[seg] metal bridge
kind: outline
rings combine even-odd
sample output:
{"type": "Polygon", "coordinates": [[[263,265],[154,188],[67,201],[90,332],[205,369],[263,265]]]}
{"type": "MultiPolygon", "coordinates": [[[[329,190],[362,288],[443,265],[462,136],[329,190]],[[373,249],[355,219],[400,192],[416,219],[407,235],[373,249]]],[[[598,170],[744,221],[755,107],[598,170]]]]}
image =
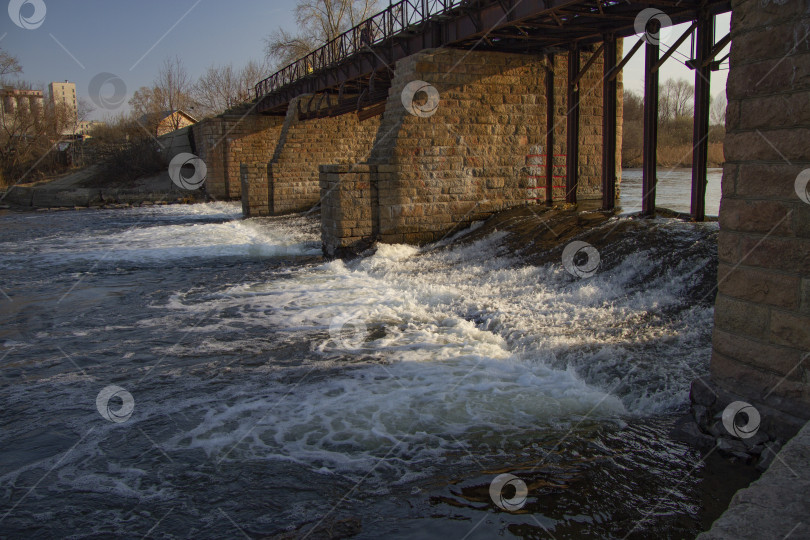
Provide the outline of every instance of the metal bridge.
{"type": "MultiPolygon", "coordinates": [[[[361,117],[382,114],[396,61],[428,48],[447,47],[537,55],[568,53],[567,202],[576,202],[578,163],[577,149],[579,116],[577,83],[599,55],[604,55],[603,207],[614,208],[615,168],[617,75],[633,55],[646,43],[644,177],[643,214],[654,215],[658,93],[658,70],[680,44],[695,33],[695,58],[686,64],[696,71],[692,206],[692,217],[697,220],[704,220],[709,117],[709,73],[717,67],[716,57],[731,40],[728,35],[714,43],[714,15],[732,10],[728,0],[401,0],[258,83],[255,88],[257,113],[284,116],[291,100],[303,94],[317,94],[318,98],[310,100],[307,110],[299,110],[301,118],[339,115],[356,110],[361,117]],[[673,25],[692,21],[690,28],[661,56],[658,42],[640,41],[620,61],[617,57],[616,39],[643,32],[637,27],[639,13],[651,8],[664,15],[673,25]],[[580,51],[593,51],[591,61],[580,67],[580,51]]],[[[660,24],[660,18],[652,18],[648,25],[660,24]]],[[[549,193],[554,179],[547,178],[549,193]]],[[[553,147],[553,139],[547,142],[547,148],[553,147]]]]}

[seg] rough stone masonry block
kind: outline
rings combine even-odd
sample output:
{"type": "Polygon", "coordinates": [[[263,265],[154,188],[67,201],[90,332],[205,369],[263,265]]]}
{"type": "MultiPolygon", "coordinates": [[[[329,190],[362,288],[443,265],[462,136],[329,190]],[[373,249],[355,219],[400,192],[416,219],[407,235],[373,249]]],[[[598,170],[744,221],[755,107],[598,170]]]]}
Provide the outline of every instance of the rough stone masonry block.
{"type": "Polygon", "coordinates": [[[740,362],[796,380],[801,378],[802,372],[794,368],[802,361],[802,355],[799,351],[776,344],[746,338],[721,330],[715,330],[713,337],[713,344],[714,350],[727,357],[734,358],[740,362]]]}
{"type": "MultiPolygon", "coordinates": [[[[543,150],[546,140],[546,88],[547,68],[546,57],[443,49],[418,53],[398,63],[380,130],[388,139],[372,151],[368,162],[380,165],[392,177],[379,183],[380,229],[385,238],[401,238],[407,231],[408,239],[436,237],[497,210],[528,203],[529,174],[536,174],[527,163],[527,154],[565,154],[565,110],[566,63],[564,54],[557,55],[552,75],[555,88],[555,148],[548,153],[543,150]],[[433,85],[440,94],[439,106],[431,117],[410,115],[401,102],[401,91],[410,82],[418,79],[433,85]],[[390,205],[399,206],[418,203],[431,203],[445,207],[425,210],[432,219],[415,222],[401,212],[386,211],[390,205]],[[474,217],[468,210],[476,204],[478,209],[474,217]]],[[[602,63],[601,57],[582,80],[582,103],[580,145],[580,199],[601,197],[602,63]]],[[[554,174],[562,174],[563,157],[555,157],[554,174]]],[[[583,63],[590,57],[585,52],[583,63]]]]}
{"type": "Polygon", "coordinates": [[[795,348],[800,356],[806,356],[810,351],[810,316],[778,310],[772,310],[770,321],[771,341],[785,346],[795,348]],[[806,351],[800,354],[799,351],[806,351]]]}
{"type": "Polygon", "coordinates": [[[280,141],[270,162],[270,182],[274,214],[288,213],[307,209],[317,205],[321,198],[319,165],[327,165],[326,174],[338,174],[349,171],[353,165],[365,161],[374,143],[380,121],[379,116],[361,122],[353,112],[333,117],[306,119],[300,119],[296,113],[299,101],[304,100],[304,110],[311,96],[302,96],[292,101],[281,132],[280,141]],[[291,187],[295,188],[296,197],[290,199],[291,187]]]}
{"type": "Polygon", "coordinates": [[[810,315],[810,277],[802,279],[801,290],[801,299],[800,301],[801,307],[800,309],[802,313],[806,315],[810,315]]]}
{"type": "Polygon", "coordinates": [[[194,144],[194,152],[206,162],[208,173],[206,188],[209,194],[218,199],[239,199],[241,195],[241,164],[245,163],[249,165],[266,164],[278,142],[281,126],[281,119],[255,114],[247,115],[222,115],[204,120],[192,126],[192,136],[194,144]]]}
{"type": "Polygon", "coordinates": [[[373,179],[376,173],[376,165],[360,164],[349,166],[331,164],[319,167],[319,179],[322,214],[321,234],[324,253],[330,257],[349,255],[361,251],[373,242],[374,220],[374,213],[373,205],[376,199],[376,191],[373,179]],[[327,215],[334,219],[323,219],[327,215]]]}
{"type": "Polygon", "coordinates": [[[724,152],[728,162],[719,219],[721,230],[719,279],[711,369],[712,378],[725,390],[753,401],[762,400],[787,416],[798,413],[803,419],[810,419],[810,385],[806,369],[796,365],[810,350],[810,318],[807,283],[810,278],[810,242],[804,231],[810,231],[810,208],[796,196],[793,184],[798,173],[810,163],[810,132],[807,127],[810,110],[810,46],[807,30],[810,25],[810,1],[762,2],[751,0],[732,0],[732,31],[731,66],[727,89],[729,105],[724,152]],[[778,376],[790,374],[787,381],[778,376]]]}
{"type": "MultiPolygon", "coordinates": [[[[789,218],[794,206],[793,202],[786,202],[767,200],[763,201],[756,198],[745,199],[739,197],[723,199],[723,210],[719,218],[721,228],[734,231],[767,233],[779,235],[792,235],[792,222],[789,218]]],[[[748,166],[744,165],[741,168],[741,175],[743,169],[748,166]]],[[[763,182],[769,181],[763,178],[763,182]]]]}
{"type": "Polygon", "coordinates": [[[741,236],[740,249],[745,257],[743,264],[780,271],[794,276],[798,276],[810,269],[810,239],[798,238],[783,238],[772,234],[764,237],[750,236],[741,236]]]}
{"type": "Polygon", "coordinates": [[[788,309],[798,309],[799,277],[771,272],[764,270],[756,270],[738,266],[733,266],[721,263],[718,268],[719,292],[731,297],[756,303],[788,309]]]}
{"type": "Polygon", "coordinates": [[[267,178],[266,165],[258,164],[250,164],[240,163],[240,170],[242,207],[244,217],[252,217],[265,216],[269,215],[268,187],[267,178]]]}
{"type": "MultiPolygon", "coordinates": [[[[742,198],[779,199],[793,203],[797,201],[794,183],[797,176],[806,166],[778,162],[780,163],[747,163],[741,168],[739,176],[736,180],[736,194],[742,198]]],[[[805,94],[804,98],[810,106],[810,98],[805,94]]],[[[724,188],[724,194],[728,193],[724,188]]]]}
{"type": "MultiPolygon", "coordinates": [[[[724,142],[724,151],[726,159],[732,162],[761,161],[769,161],[778,162],[787,160],[794,162],[808,161],[808,148],[807,141],[810,137],[810,130],[805,127],[786,129],[774,129],[782,126],[772,126],[771,130],[762,128],[757,131],[729,131],[724,142]]],[[[807,61],[810,62],[810,54],[807,61]]]]}
{"type": "MultiPolygon", "coordinates": [[[[740,117],[739,128],[744,129],[758,129],[776,125],[783,126],[800,126],[810,124],[810,103],[805,92],[797,92],[790,94],[781,94],[772,96],[752,98],[740,101],[740,117]]],[[[793,89],[784,89],[791,92],[793,89]]]]}
{"type": "Polygon", "coordinates": [[[718,294],[715,305],[715,328],[723,330],[734,334],[747,336],[759,339],[766,339],[768,334],[770,310],[768,306],[739,300],[724,294],[718,294]]]}

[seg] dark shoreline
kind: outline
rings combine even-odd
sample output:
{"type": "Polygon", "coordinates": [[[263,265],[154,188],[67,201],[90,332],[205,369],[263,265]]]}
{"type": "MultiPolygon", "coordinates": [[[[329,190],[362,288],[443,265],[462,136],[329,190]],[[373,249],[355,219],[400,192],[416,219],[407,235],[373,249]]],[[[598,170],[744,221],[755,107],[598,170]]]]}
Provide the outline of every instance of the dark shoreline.
{"type": "Polygon", "coordinates": [[[0,207],[5,209],[24,210],[104,208],[121,208],[144,205],[189,204],[209,201],[209,198],[205,192],[198,192],[175,190],[156,191],[139,189],[93,188],[83,188],[49,189],[44,186],[26,187],[14,186],[7,191],[0,201],[0,207]]]}

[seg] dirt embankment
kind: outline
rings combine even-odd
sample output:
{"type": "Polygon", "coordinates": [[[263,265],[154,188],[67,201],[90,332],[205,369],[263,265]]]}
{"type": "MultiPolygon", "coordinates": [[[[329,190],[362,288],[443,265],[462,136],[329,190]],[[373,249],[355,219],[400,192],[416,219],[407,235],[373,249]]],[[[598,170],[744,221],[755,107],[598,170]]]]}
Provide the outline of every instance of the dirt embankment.
{"type": "Polygon", "coordinates": [[[3,195],[0,204],[21,209],[107,207],[128,206],[146,204],[163,204],[205,202],[208,198],[203,190],[192,191],[181,190],[171,180],[167,172],[131,181],[119,181],[111,180],[99,183],[97,166],[92,166],[51,181],[14,186],[3,195]]]}

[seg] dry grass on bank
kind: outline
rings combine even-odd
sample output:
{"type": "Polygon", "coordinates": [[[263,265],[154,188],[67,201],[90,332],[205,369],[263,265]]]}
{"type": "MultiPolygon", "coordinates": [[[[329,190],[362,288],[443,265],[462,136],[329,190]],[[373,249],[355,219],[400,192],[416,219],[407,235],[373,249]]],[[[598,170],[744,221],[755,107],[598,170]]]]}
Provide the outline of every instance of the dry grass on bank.
{"type": "MultiPolygon", "coordinates": [[[[692,163],[692,144],[681,144],[679,145],[659,147],[657,153],[659,166],[672,167],[691,167],[692,163]]],[[[724,157],[723,142],[711,142],[708,147],[708,163],[709,167],[722,167],[725,161],[724,157]]],[[[642,154],[640,149],[633,148],[631,149],[623,149],[622,162],[622,167],[627,168],[640,168],[643,164],[642,154]]]]}

